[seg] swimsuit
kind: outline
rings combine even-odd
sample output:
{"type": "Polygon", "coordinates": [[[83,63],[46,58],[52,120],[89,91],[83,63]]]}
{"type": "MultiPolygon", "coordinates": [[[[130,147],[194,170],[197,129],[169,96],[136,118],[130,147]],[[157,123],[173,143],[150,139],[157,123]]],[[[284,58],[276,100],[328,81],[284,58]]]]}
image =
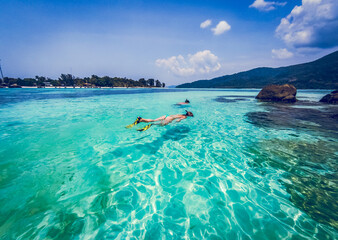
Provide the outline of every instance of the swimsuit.
{"type": "Polygon", "coordinates": [[[164,124],[165,121],[168,116],[169,115],[165,115],[165,116],[161,121],[160,119],[162,125],[163,124],[164,124]]]}

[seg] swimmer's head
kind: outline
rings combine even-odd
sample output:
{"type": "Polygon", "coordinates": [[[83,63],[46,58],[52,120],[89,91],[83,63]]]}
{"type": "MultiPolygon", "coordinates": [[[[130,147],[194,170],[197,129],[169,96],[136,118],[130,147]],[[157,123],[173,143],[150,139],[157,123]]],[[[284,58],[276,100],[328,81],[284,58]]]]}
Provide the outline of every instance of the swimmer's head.
{"type": "Polygon", "coordinates": [[[187,116],[194,117],[193,113],[189,111],[185,110],[186,112],[185,116],[187,116]]]}
{"type": "Polygon", "coordinates": [[[186,98],[185,103],[189,103],[191,102],[187,99],[186,98]]]}

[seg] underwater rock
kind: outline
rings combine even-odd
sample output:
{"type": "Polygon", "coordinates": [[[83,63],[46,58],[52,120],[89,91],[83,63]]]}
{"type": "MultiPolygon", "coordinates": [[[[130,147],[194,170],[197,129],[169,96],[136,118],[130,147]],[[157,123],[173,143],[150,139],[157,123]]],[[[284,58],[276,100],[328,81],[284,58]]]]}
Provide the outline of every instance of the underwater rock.
{"type": "Polygon", "coordinates": [[[297,90],[293,85],[286,84],[282,85],[270,85],[263,88],[255,98],[264,101],[284,102],[296,102],[296,96],[297,90]]]}
{"type": "Polygon", "coordinates": [[[335,150],[337,146],[336,142],[324,141],[311,142],[299,140],[292,140],[270,139],[253,144],[248,151],[255,153],[254,162],[252,166],[258,173],[262,172],[264,177],[264,169],[269,169],[267,166],[285,171],[284,177],[280,180],[281,184],[285,186],[286,190],[290,195],[290,201],[298,208],[304,211],[312,218],[318,222],[329,225],[338,229],[338,217],[337,213],[338,209],[337,195],[338,177],[338,165],[336,161],[336,157],[335,150]]]}
{"type": "Polygon", "coordinates": [[[338,90],[332,92],[331,93],[324,96],[320,101],[321,102],[331,104],[337,104],[338,102],[338,90]]]}
{"type": "Polygon", "coordinates": [[[318,222],[326,224],[338,229],[338,216],[336,213],[338,209],[337,199],[338,171],[338,167],[336,159],[338,121],[337,106],[332,106],[324,105],[318,102],[298,101],[295,104],[289,105],[277,103],[263,103],[264,111],[250,112],[246,114],[247,121],[259,127],[278,129],[291,129],[295,130],[297,134],[292,135],[294,139],[298,133],[310,132],[318,136],[324,135],[330,139],[327,141],[323,141],[319,138],[308,141],[271,139],[254,144],[250,151],[255,153],[256,157],[252,166],[258,173],[265,174],[267,165],[271,167],[285,171],[285,177],[286,181],[282,180],[281,181],[290,195],[291,202],[297,207],[305,212],[312,218],[318,222]]]}
{"type": "Polygon", "coordinates": [[[214,101],[218,102],[231,103],[241,101],[245,101],[250,100],[248,99],[252,97],[240,96],[218,96],[214,101]]]}
{"type": "Polygon", "coordinates": [[[222,102],[229,103],[236,102],[236,100],[232,99],[228,99],[224,97],[218,97],[214,100],[217,102],[222,102]]]}
{"type": "MultiPolygon", "coordinates": [[[[336,111],[335,107],[325,108],[321,109],[307,108],[308,106],[294,108],[284,104],[269,103],[266,107],[268,111],[256,112],[250,112],[246,114],[247,121],[259,127],[278,128],[294,128],[298,129],[315,131],[327,134],[330,133],[334,135],[338,128],[338,115],[336,111]]],[[[303,106],[297,102],[295,106],[303,106]]]]}

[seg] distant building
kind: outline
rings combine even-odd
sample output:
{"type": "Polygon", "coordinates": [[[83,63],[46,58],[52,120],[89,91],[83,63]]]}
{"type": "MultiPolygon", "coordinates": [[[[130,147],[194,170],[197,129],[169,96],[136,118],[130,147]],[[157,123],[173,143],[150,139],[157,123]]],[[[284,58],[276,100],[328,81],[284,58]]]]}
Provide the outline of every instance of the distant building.
{"type": "Polygon", "coordinates": [[[15,84],[10,85],[9,88],[23,88],[21,86],[15,83],[15,84]]]}
{"type": "MultiPolygon", "coordinates": [[[[93,86],[93,85],[89,83],[85,83],[82,85],[86,88],[92,88],[93,86]]],[[[94,87],[95,87],[95,86],[94,85],[94,87]]]]}
{"type": "Polygon", "coordinates": [[[52,84],[49,82],[43,82],[46,88],[47,87],[52,87],[52,84]]]}

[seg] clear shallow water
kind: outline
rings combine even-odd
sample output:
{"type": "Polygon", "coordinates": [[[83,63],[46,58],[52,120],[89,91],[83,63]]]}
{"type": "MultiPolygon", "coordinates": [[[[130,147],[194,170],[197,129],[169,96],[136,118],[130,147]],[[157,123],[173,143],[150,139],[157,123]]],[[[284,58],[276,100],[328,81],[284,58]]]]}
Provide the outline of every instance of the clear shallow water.
{"type": "MultiPolygon", "coordinates": [[[[260,103],[255,100],[258,90],[198,90],[106,89],[0,89],[0,239],[7,239],[232,239],[334,239],[338,238],[337,223],[337,177],[338,133],[334,118],[321,122],[306,115],[310,111],[337,112],[335,106],[312,104],[281,105],[260,103]],[[124,129],[138,117],[155,118],[167,114],[183,113],[185,109],[192,111],[196,117],[163,127],[154,126],[142,133],[135,131],[141,124],[131,129],[124,129]],[[193,103],[185,108],[172,105],[187,98],[193,103]],[[284,118],[280,122],[273,120],[277,113],[283,113],[284,118]],[[300,109],[306,109],[302,116],[300,109]]],[[[298,98],[305,101],[316,101],[329,91],[299,91],[298,98]]]]}

